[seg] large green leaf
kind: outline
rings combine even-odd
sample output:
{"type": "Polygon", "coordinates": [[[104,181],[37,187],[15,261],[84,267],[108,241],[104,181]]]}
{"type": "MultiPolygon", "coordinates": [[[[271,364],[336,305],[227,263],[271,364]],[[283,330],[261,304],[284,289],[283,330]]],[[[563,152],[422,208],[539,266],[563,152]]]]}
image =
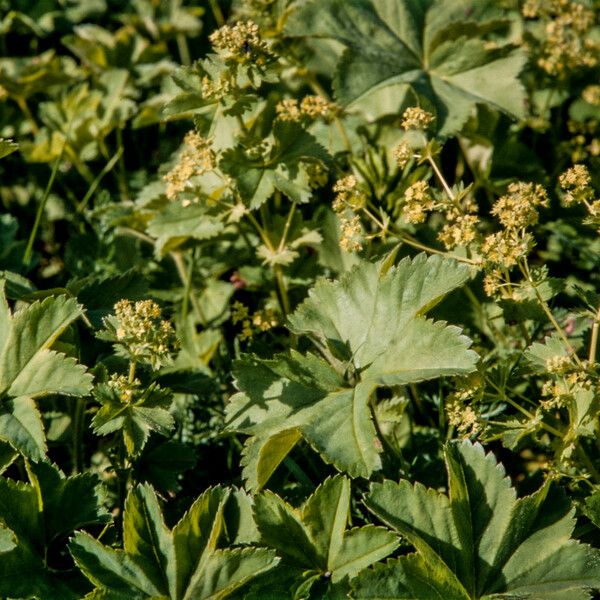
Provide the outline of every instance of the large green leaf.
{"type": "Polygon", "coordinates": [[[365,502],[371,511],[408,540],[416,548],[417,553],[360,575],[354,584],[354,598],[407,598],[426,599],[437,596],[432,590],[445,590],[444,598],[460,600],[510,596],[532,598],[564,599],[586,597],[585,589],[600,587],[600,556],[597,551],[570,538],[575,524],[569,503],[562,494],[554,493],[546,483],[536,494],[518,499],[501,465],[479,445],[466,442],[449,444],[446,448],[449,496],[405,481],[398,483],[387,480],[380,484],[373,484],[365,502]]]}
{"type": "Polygon", "coordinates": [[[230,543],[247,539],[247,534],[254,538],[253,532],[234,531],[248,524],[238,492],[219,487],[210,489],[198,498],[172,530],[166,528],[156,494],[149,484],[132,488],[126,500],[123,523],[124,550],[116,550],[103,545],[86,534],[78,533],[70,544],[71,553],[80,569],[96,587],[95,598],[133,598],[137,600],[164,598],[175,600],[219,600],[226,597],[254,578],[275,566],[278,561],[273,551],[263,548],[220,547],[224,541],[230,543]],[[225,511],[233,517],[226,528],[224,518],[225,511]]]}
{"type": "Polygon", "coordinates": [[[74,358],[65,356],[50,349],[52,345],[68,326],[82,314],[81,306],[76,301],[65,296],[49,297],[41,302],[37,301],[18,310],[14,314],[10,311],[2,285],[0,292],[0,439],[7,441],[15,448],[30,458],[39,461],[45,454],[46,450],[43,426],[33,398],[41,397],[50,394],[85,395],[90,391],[92,378],[83,366],[78,364],[74,358]]]}
{"type": "Polygon", "coordinates": [[[64,549],[67,538],[75,529],[88,525],[108,521],[108,516],[102,506],[102,498],[96,477],[89,474],[75,476],[67,478],[52,465],[41,462],[29,466],[30,485],[0,477],[0,593],[2,597],[21,598],[37,597],[52,600],[80,599],[85,587],[85,580],[70,569],[58,568],[50,562],[64,549]],[[10,533],[12,547],[5,544],[6,532],[10,533]]]}
{"type": "Polygon", "coordinates": [[[337,97],[344,105],[364,111],[370,119],[399,111],[407,94],[416,94],[426,106],[435,112],[441,133],[448,134],[458,131],[477,103],[487,104],[513,115],[523,116],[525,107],[525,93],[517,77],[526,62],[525,54],[496,35],[492,44],[486,35],[503,31],[502,13],[492,1],[457,0],[450,2],[443,0],[310,0],[300,3],[288,20],[286,31],[292,37],[317,37],[332,38],[346,45],[334,81],[337,97]]]}
{"type": "Polygon", "coordinates": [[[312,354],[302,355],[294,351],[268,360],[245,356],[234,365],[235,382],[241,392],[233,397],[227,407],[227,427],[252,435],[244,457],[244,474],[249,486],[259,489],[293,446],[287,432],[296,429],[327,461],[353,476],[367,477],[381,466],[379,454],[380,446],[371,417],[370,400],[376,387],[407,384],[447,375],[460,375],[474,370],[477,356],[469,347],[470,341],[455,327],[425,319],[424,315],[447,294],[470,278],[469,269],[451,260],[421,255],[412,260],[407,259],[383,274],[381,265],[363,262],[335,282],[320,280],[289,320],[292,331],[309,336],[329,362],[312,354]]]}
{"type": "Polygon", "coordinates": [[[294,333],[308,335],[319,343],[322,348],[328,348],[338,357],[352,364],[362,380],[384,385],[397,385],[429,379],[443,375],[458,375],[472,371],[478,355],[468,349],[470,342],[456,327],[448,327],[442,322],[435,323],[424,318],[425,313],[435,306],[444,296],[467,281],[471,272],[469,268],[453,260],[422,254],[413,259],[403,259],[398,265],[383,274],[380,264],[365,262],[343,275],[337,283],[321,279],[310,292],[308,297],[290,317],[290,327],[294,333]]]}
{"type": "Polygon", "coordinates": [[[316,489],[300,509],[295,509],[272,492],[265,492],[255,498],[255,519],[263,543],[276,549],[284,559],[274,572],[278,579],[290,579],[300,585],[304,582],[312,586],[319,581],[337,584],[346,578],[351,578],[361,570],[391,553],[398,545],[397,537],[384,529],[370,525],[361,528],[347,529],[350,504],[350,480],[340,475],[328,479],[316,489]]]}
{"type": "Polygon", "coordinates": [[[314,137],[299,125],[292,122],[276,121],[273,128],[272,147],[268,154],[259,158],[251,158],[241,146],[224,152],[220,165],[221,169],[235,179],[242,198],[247,201],[252,209],[260,207],[277,189],[296,202],[307,202],[312,194],[305,166],[307,162],[329,162],[330,158],[327,152],[314,137]]]}

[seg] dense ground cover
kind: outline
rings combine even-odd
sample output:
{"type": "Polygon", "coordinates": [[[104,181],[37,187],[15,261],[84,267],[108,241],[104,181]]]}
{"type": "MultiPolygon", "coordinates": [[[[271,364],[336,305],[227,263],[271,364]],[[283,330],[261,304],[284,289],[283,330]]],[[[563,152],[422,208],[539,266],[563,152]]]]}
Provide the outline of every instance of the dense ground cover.
{"type": "Polygon", "coordinates": [[[600,371],[597,364],[600,321],[600,84],[600,6],[594,0],[241,0],[194,3],[183,0],[0,0],[0,598],[92,599],[349,598],[363,599],[588,598],[600,589],[600,371]]]}

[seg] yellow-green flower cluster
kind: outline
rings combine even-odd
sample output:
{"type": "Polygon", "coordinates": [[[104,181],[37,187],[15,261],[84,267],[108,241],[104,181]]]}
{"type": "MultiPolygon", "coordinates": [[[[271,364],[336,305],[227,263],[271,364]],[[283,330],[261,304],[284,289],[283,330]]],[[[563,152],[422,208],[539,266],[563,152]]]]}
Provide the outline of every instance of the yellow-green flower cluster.
{"type": "Polygon", "coordinates": [[[477,435],[483,431],[484,427],[484,423],[480,415],[472,406],[466,403],[472,402],[477,397],[481,395],[482,389],[482,384],[479,376],[477,373],[459,382],[455,391],[448,395],[445,401],[445,410],[448,421],[451,426],[455,427],[459,435],[463,437],[472,437],[477,435]]]}
{"type": "Polygon", "coordinates": [[[243,341],[252,339],[257,332],[265,332],[279,325],[279,320],[276,313],[273,309],[269,308],[260,309],[251,315],[249,313],[248,307],[236,300],[232,306],[232,314],[231,319],[233,324],[241,323],[242,329],[239,338],[243,341]]]}
{"type": "Polygon", "coordinates": [[[321,96],[315,95],[304,96],[300,104],[300,109],[303,114],[312,119],[321,118],[327,119],[334,115],[337,110],[335,103],[330,102],[321,96]]]}
{"type": "Polygon", "coordinates": [[[519,229],[534,225],[538,222],[539,212],[539,208],[548,206],[548,197],[546,191],[541,185],[530,183],[519,182],[508,185],[508,193],[497,199],[490,213],[497,217],[501,224],[507,229],[519,229]]]}
{"type": "Polygon", "coordinates": [[[552,374],[564,374],[574,366],[569,356],[565,355],[557,355],[550,358],[545,361],[545,367],[548,372],[552,374]]]}
{"type": "Polygon", "coordinates": [[[576,164],[559,176],[559,185],[565,193],[563,197],[563,202],[567,207],[575,204],[586,203],[593,199],[594,192],[591,186],[591,176],[586,166],[582,164],[576,164]]]}
{"type": "Polygon", "coordinates": [[[585,121],[577,121],[570,119],[567,124],[569,132],[571,136],[569,140],[571,148],[571,159],[573,163],[580,163],[585,160],[590,156],[595,157],[600,156],[599,122],[595,119],[588,119],[585,121]]]}
{"type": "Polygon", "coordinates": [[[305,168],[309,179],[309,184],[311,188],[315,189],[323,187],[327,183],[328,177],[328,172],[326,168],[320,163],[316,162],[313,162],[306,164],[305,168]]]}
{"type": "Polygon", "coordinates": [[[288,121],[297,122],[301,120],[303,116],[299,106],[298,100],[294,98],[287,98],[278,102],[275,108],[276,110],[277,118],[283,121],[288,121]]]}
{"type": "Polygon", "coordinates": [[[300,102],[294,98],[290,98],[280,101],[276,106],[276,111],[278,119],[285,121],[290,121],[297,122],[303,119],[309,119],[313,120],[318,118],[329,119],[337,113],[339,109],[337,105],[327,100],[321,96],[314,95],[305,96],[300,102]]]}
{"type": "Polygon", "coordinates": [[[595,106],[600,106],[600,85],[594,84],[586,86],[582,93],[582,97],[584,101],[595,106]]]}
{"type": "Polygon", "coordinates": [[[435,118],[432,114],[419,107],[409,107],[404,111],[401,125],[404,130],[426,130],[431,124],[435,118]]]}
{"type": "Polygon", "coordinates": [[[568,356],[562,355],[558,355],[548,359],[545,365],[550,377],[542,386],[541,394],[545,399],[540,402],[541,407],[545,410],[555,409],[564,406],[571,402],[576,394],[590,390],[594,385],[593,379],[589,374],[589,365],[585,362],[581,365],[576,365],[568,356]]]}
{"type": "Polygon", "coordinates": [[[340,240],[340,247],[346,252],[359,252],[362,248],[362,227],[359,215],[355,215],[348,219],[343,219],[340,224],[340,229],[341,233],[340,240]]]}
{"type": "Polygon", "coordinates": [[[203,76],[201,82],[201,91],[202,97],[208,100],[221,100],[235,89],[235,81],[231,74],[225,72],[220,75],[218,79],[214,79],[206,75],[203,76]]]}
{"type": "Polygon", "coordinates": [[[482,426],[478,413],[470,406],[464,404],[455,399],[446,402],[446,413],[448,421],[451,426],[455,427],[459,436],[466,438],[475,436],[481,432],[482,426]]]}
{"type": "Polygon", "coordinates": [[[423,180],[419,180],[408,187],[405,191],[402,212],[404,218],[408,223],[415,224],[424,223],[428,212],[434,210],[437,206],[434,200],[429,184],[423,180]]]}
{"type": "Polygon", "coordinates": [[[475,214],[459,214],[449,222],[445,224],[439,233],[438,238],[445,246],[448,250],[461,246],[467,246],[476,239],[477,233],[477,226],[479,222],[479,217],[475,214]]]}
{"type": "MultiPolygon", "coordinates": [[[[133,361],[149,361],[154,368],[169,362],[171,353],[177,342],[172,324],[167,320],[162,319],[161,308],[152,300],[138,301],[134,303],[128,300],[121,300],[115,304],[113,325],[115,340],[118,345],[124,348],[133,361]]],[[[110,328],[111,323],[106,319],[105,324],[110,328]]]]}
{"type": "Polygon", "coordinates": [[[393,157],[396,163],[400,169],[404,169],[408,163],[413,157],[414,153],[408,142],[402,141],[394,148],[393,153],[393,157]]]}
{"type": "MultiPolygon", "coordinates": [[[[481,246],[481,251],[489,266],[497,268],[508,269],[514,266],[528,254],[533,244],[533,236],[525,229],[537,223],[539,216],[539,208],[548,206],[548,198],[545,189],[538,184],[520,182],[509,184],[508,193],[498,198],[490,212],[498,218],[504,229],[498,232],[488,235],[481,246]]],[[[491,282],[487,281],[487,285],[491,290],[491,282]]]]}
{"type": "Polygon", "coordinates": [[[250,20],[239,22],[233,25],[225,25],[212,33],[209,37],[209,39],[214,49],[220,52],[229,58],[233,58],[241,62],[252,62],[258,65],[265,64],[267,58],[270,54],[266,42],[262,39],[258,25],[254,22],[250,20]]]}
{"type": "Polygon", "coordinates": [[[354,175],[349,175],[341,179],[337,180],[332,189],[336,194],[332,207],[335,212],[339,213],[348,208],[355,211],[359,210],[365,206],[366,202],[366,196],[359,187],[357,179],[354,175]]]}
{"type": "Polygon", "coordinates": [[[125,404],[131,404],[135,399],[135,395],[141,385],[140,380],[136,378],[130,382],[128,377],[124,375],[120,375],[112,373],[107,384],[110,388],[116,391],[119,395],[121,402],[125,404]]]}
{"type": "Polygon", "coordinates": [[[353,175],[349,175],[337,181],[332,189],[336,194],[333,202],[332,207],[340,220],[340,246],[344,251],[351,252],[359,252],[362,248],[362,229],[360,218],[356,213],[366,206],[366,196],[359,187],[357,179],[353,175]]]}
{"type": "Polygon", "coordinates": [[[460,195],[463,197],[442,197],[438,203],[437,210],[441,210],[444,214],[446,222],[442,229],[438,234],[438,238],[445,246],[449,251],[459,246],[467,246],[473,242],[477,236],[477,226],[479,223],[479,218],[477,215],[477,205],[470,194],[460,195]]]}
{"type": "Polygon", "coordinates": [[[579,67],[592,67],[597,64],[598,45],[589,34],[595,23],[595,12],[580,3],[569,0],[526,0],[521,13],[527,18],[544,20],[544,36],[540,43],[538,51],[538,66],[551,76],[564,77],[579,67]]]}
{"type": "Polygon", "coordinates": [[[212,140],[200,136],[196,131],[192,130],[187,133],[184,138],[184,147],[178,158],[177,162],[174,166],[163,178],[167,185],[166,190],[166,195],[168,199],[172,200],[189,186],[192,177],[201,175],[215,168],[216,162],[216,157],[212,147],[212,140]]]}
{"type": "Polygon", "coordinates": [[[508,269],[516,265],[520,259],[524,258],[529,252],[533,244],[533,237],[528,233],[522,233],[511,230],[505,230],[488,235],[484,240],[481,247],[481,251],[487,262],[505,269],[508,269]]]}
{"type": "Polygon", "coordinates": [[[600,200],[595,198],[595,192],[591,185],[591,177],[588,170],[584,165],[578,164],[564,172],[559,178],[559,183],[562,189],[565,193],[563,197],[563,203],[567,206],[578,204],[584,205],[590,217],[584,222],[596,226],[600,232],[600,200]]]}

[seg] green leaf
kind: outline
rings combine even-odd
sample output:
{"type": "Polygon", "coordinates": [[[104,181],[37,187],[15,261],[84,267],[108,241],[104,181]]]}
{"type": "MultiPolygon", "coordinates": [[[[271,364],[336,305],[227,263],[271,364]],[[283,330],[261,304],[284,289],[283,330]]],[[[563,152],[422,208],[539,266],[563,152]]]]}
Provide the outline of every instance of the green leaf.
{"type": "MultiPolygon", "coordinates": [[[[70,545],[71,554],[82,571],[97,588],[95,598],[128,598],[151,600],[166,598],[173,600],[218,599],[224,598],[254,578],[275,566],[278,561],[273,551],[262,548],[220,548],[226,527],[223,516],[232,491],[225,488],[211,488],[199,497],[171,531],[166,527],[155,492],[149,485],[132,488],[126,501],[123,522],[124,550],[114,550],[83,534],[77,534],[70,545]]],[[[243,505],[242,501],[230,507],[234,516],[233,528],[246,525],[247,521],[242,511],[232,510],[243,505]]]]}
{"type": "Polygon", "coordinates": [[[0,442],[0,474],[2,474],[15,460],[18,456],[18,454],[11,445],[5,442],[0,442]]]}
{"type": "Polygon", "coordinates": [[[114,593],[117,597],[123,596],[140,600],[160,596],[159,592],[145,574],[141,567],[124,551],[112,549],[103,545],[88,534],[78,532],[69,545],[69,549],[77,565],[82,572],[98,589],[107,593],[110,599],[114,593]]]}
{"type": "Polygon", "coordinates": [[[587,517],[593,522],[596,527],[600,528],[600,491],[596,489],[591,495],[587,497],[585,501],[585,505],[583,509],[587,517]]]}
{"type": "Polygon", "coordinates": [[[8,442],[11,446],[24,455],[36,460],[42,459],[46,453],[47,449],[42,418],[34,401],[28,397],[6,399],[0,406],[0,437],[8,442]]]}
{"type": "Polygon", "coordinates": [[[173,536],[177,566],[177,597],[183,597],[195,573],[201,573],[201,569],[198,569],[203,558],[214,552],[224,527],[223,513],[230,492],[225,488],[217,487],[205,491],[193,504],[173,529],[173,536]]]}
{"type": "Polygon", "coordinates": [[[263,548],[237,548],[225,550],[216,550],[208,556],[203,565],[202,576],[193,580],[183,600],[219,600],[223,599],[254,578],[272,569],[277,561],[274,552],[263,548]]]}
{"type": "Polygon", "coordinates": [[[85,367],[76,363],[74,359],[49,349],[66,328],[82,314],[81,307],[76,301],[65,296],[50,296],[41,302],[36,301],[12,314],[7,302],[2,282],[0,292],[0,438],[33,460],[39,460],[45,455],[46,447],[43,425],[33,398],[54,394],[85,395],[91,390],[92,377],[86,371],[85,367]]]}
{"type": "Polygon", "coordinates": [[[306,569],[313,567],[317,568],[319,558],[307,531],[302,521],[301,514],[277,495],[269,491],[264,491],[254,499],[254,516],[260,535],[260,539],[262,543],[277,550],[280,555],[288,559],[299,568],[306,569]]]}
{"type": "Polygon", "coordinates": [[[447,294],[467,281],[471,272],[469,268],[453,260],[422,254],[413,259],[405,259],[382,275],[378,264],[365,262],[343,275],[337,283],[321,279],[310,292],[308,297],[289,318],[291,330],[298,334],[308,335],[320,343],[320,347],[334,348],[337,354],[352,363],[364,382],[368,379],[384,384],[393,385],[410,383],[440,376],[464,374],[473,371],[477,355],[468,348],[470,341],[459,334],[457,328],[426,320],[423,316],[447,294]]]}
{"type": "Polygon", "coordinates": [[[389,559],[385,564],[377,564],[371,569],[363,571],[359,576],[352,581],[352,598],[364,600],[413,600],[437,598],[447,600],[470,600],[462,589],[456,589],[455,583],[445,580],[445,572],[433,569],[419,554],[412,554],[395,559],[389,559]]]}
{"type": "Polygon", "coordinates": [[[296,123],[277,120],[273,127],[272,149],[266,156],[259,158],[250,158],[241,146],[225,151],[219,164],[220,168],[235,179],[242,199],[248,202],[251,209],[259,208],[277,189],[294,201],[299,202],[308,202],[312,193],[304,167],[307,162],[330,163],[330,156],[311,134],[296,123]]]}
{"type": "Polygon", "coordinates": [[[18,149],[18,144],[10,140],[5,139],[0,137],[0,159],[5,157],[13,153],[18,149]]]}
{"type": "Polygon", "coordinates": [[[295,509],[271,492],[264,492],[255,498],[255,519],[263,543],[276,549],[284,559],[278,568],[279,577],[295,579],[298,585],[308,585],[315,578],[335,584],[346,578],[355,576],[359,571],[391,553],[398,545],[397,537],[384,529],[370,525],[360,528],[347,530],[350,502],[350,481],[341,475],[328,479],[316,489],[299,510],[295,509]]]}
{"type": "Polygon", "coordinates": [[[147,485],[140,485],[133,489],[128,496],[125,506],[123,525],[123,539],[124,551],[137,563],[154,586],[163,595],[174,595],[176,582],[175,561],[175,549],[172,537],[163,521],[161,512],[156,495],[151,487],[147,485]]]}
{"type": "Polygon", "coordinates": [[[50,394],[84,395],[90,392],[92,378],[83,365],[78,364],[73,357],[68,358],[50,348],[67,327],[82,314],[81,306],[76,301],[65,296],[49,297],[26,306],[12,314],[7,302],[3,284],[0,284],[0,439],[9,443],[17,450],[33,460],[40,460],[45,455],[46,449],[44,431],[40,416],[33,399],[50,394]]]}
{"type": "MultiPolygon", "coordinates": [[[[281,355],[272,360],[264,360],[253,357],[245,357],[233,365],[237,386],[245,392],[233,397],[227,407],[227,427],[258,437],[260,446],[249,447],[245,454],[245,472],[251,481],[253,472],[262,466],[251,461],[260,459],[260,449],[268,439],[281,436],[292,428],[299,428],[303,436],[330,462],[354,475],[362,475],[380,466],[375,437],[375,431],[370,419],[364,387],[347,388],[343,380],[330,365],[311,354],[304,356],[292,350],[289,356],[281,355]],[[340,434],[339,428],[343,429],[344,435],[340,434]]],[[[275,441],[273,447],[279,462],[283,459],[286,446],[275,441]]],[[[263,476],[261,483],[266,483],[263,476]]]]}
{"type": "Polygon", "coordinates": [[[48,349],[72,322],[82,315],[81,306],[73,299],[69,299],[65,296],[47,297],[43,302],[35,302],[11,315],[4,301],[2,320],[9,323],[1,339],[3,352],[0,358],[0,394],[7,394],[11,396],[28,395],[43,395],[51,393],[61,393],[73,395],[83,395],[89,392],[91,385],[91,376],[85,373],[85,369],[74,361],[48,349]],[[44,372],[43,380],[37,375],[40,371],[44,372]],[[46,383],[41,382],[48,379],[46,383]]]}
{"type": "Polygon", "coordinates": [[[99,435],[107,435],[119,430],[123,436],[127,451],[132,456],[137,456],[141,452],[149,438],[150,432],[154,431],[164,436],[168,435],[174,427],[174,419],[168,410],[172,402],[172,394],[170,390],[161,388],[157,385],[148,387],[140,394],[134,394],[133,398],[123,397],[118,389],[107,384],[98,384],[94,390],[94,396],[102,405],[92,420],[94,431],[99,435]]]}
{"type": "Polygon", "coordinates": [[[216,237],[224,231],[224,225],[219,217],[210,215],[204,206],[194,205],[183,207],[178,203],[170,203],[151,220],[147,228],[148,233],[156,238],[157,251],[160,255],[189,239],[206,240],[216,237]]]}
{"type": "Polygon", "coordinates": [[[132,269],[124,273],[103,276],[91,275],[83,279],[69,284],[68,289],[76,295],[79,302],[85,306],[87,316],[95,327],[102,327],[102,319],[112,313],[116,302],[123,299],[138,300],[144,297],[148,288],[148,282],[132,269]]]}
{"type": "Polygon", "coordinates": [[[435,113],[440,133],[448,135],[458,131],[478,103],[486,104],[518,117],[524,116],[525,92],[517,77],[527,60],[524,52],[507,43],[497,34],[505,25],[505,15],[490,1],[400,0],[393,2],[386,0],[310,0],[298,4],[287,21],[286,33],[293,37],[332,38],[346,45],[334,81],[337,99],[349,108],[362,110],[368,118],[375,119],[400,110],[407,96],[416,95],[424,106],[435,113]]]}
{"type": "Polygon", "coordinates": [[[66,477],[54,465],[44,462],[28,464],[28,472],[31,483],[39,498],[43,498],[44,527],[48,541],[53,542],[60,538],[65,538],[70,532],[91,524],[107,522],[111,519],[103,506],[104,498],[101,487],[96,476],[90,473],[86,473],[66,477]]]}
{"type": "Polygon", "coordinates": [[[254,437],[244,447],[241,462],[243,469],[242,474],[248,488],[254,491],[259,491],[266,483],[279,465],[301,438],[301,432],[296,428],[286,429],[266,438],[254,437]]]}
{"type": "Polygon", "coordinates": [[[0,554],[8,552],[15,549],[17,545],[16,541],[16,537],[12,531],[8,528],[1,524],[0,525],[0,554]]]}
{"type": "Polygon", "coordinates": [[[88,474],[66,478],[56,467],[47,463],[28,464],[28,472],[31,484],[22,483],[0,477],[0,587],[0,593],[3,597],[22,598],[36,597],[51,600],[64,600],[81,598],[85,580],[70,568],[58,568],[47,561],[48,555],[62,552],[68,537],[76,528],[108,521],[108,516],[102,505],[102,499],[97,478],[88,474]],[[12,533],[8,539],[6,530],[12,533]],[[7,542],[11,542],[12,547],[7,547],[7,542]]]}
{"type": "Polygon", "coordinates": [[[536,372],[543,373],[547,372],[546,362],[550,359],[557,357],[568,356],[568,352],[565,347],[564,343],[558,335],[553,333],[542,343],[535,342],[525,351],[525,356],[530,363],[535,368],[536,372]]]}
{"type": "Polygon", "coordinates": [[[392,563],[360,576],[353,585],[355,598],[432,598],[432,589],[447,589],[445,598],[460,599],[493,597],[497,594],[541,598],[576,598],[581,590],[600,586],[600,556],[597,551],[570,538],[574,525],[573,513],[563,495],[553,493],[547,484],[535,494],[518,499],[504,471],[491,454],[486,455],[480,445],[466,442],[447,444],[446,455],[449,483],[449,496],[404,481],[373,484],[365,502],[369,509],[391,527],[403,535],[417,549],[417,555],[392,563]],[[380,588],[386,592],[378,596],[380,588]]]}
{"type": "MultiPolygon", "coordinates": [[[[471,276],[468,268],[448,259],[420,255],[413,260],[407,259],[382,273],[380,265],[362,262],[335,282],[320,280],[310,292],[309,296],[288,319],[294,333],[308,335],[330,363],[309,354],[304,356],[294,351],[271,360],[246,357],[234,364],[235,385],[243,392],[234,396],[227,407],[227,427],[253,436],[245,452],[245,472],[251,486],[260,487],[267,479],[255,480],[252,475],[260,466],[261,448],[267,447],[267,441],[294,427],[329,462],[353,476],[367,477],[382,466],[379,454],[382,447],[371,419],[370,399],[379,386],[403,385],[446,375],[461,375],[474,370],[478,354],[469,349],[470,341],[458,328],[426,319],[424,315],[448,293],[465,282],[471,276]]],[[[283,459],[286,446],[274,441],[273,449],[279,461],[283,459]]]]}

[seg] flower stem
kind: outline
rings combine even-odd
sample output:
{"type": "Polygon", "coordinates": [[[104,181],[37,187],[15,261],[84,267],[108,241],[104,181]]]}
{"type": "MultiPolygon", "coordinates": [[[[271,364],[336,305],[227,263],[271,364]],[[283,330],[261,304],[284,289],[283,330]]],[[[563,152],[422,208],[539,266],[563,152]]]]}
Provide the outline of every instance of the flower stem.
{"type": "Polygon", "coordinates": [[[25,266],[29,265],[33,248],[34,241],[38,231],[45,206],[54,182],[66,147],[66,139],[59,155],[56,159],[49,179],[37,210],[35,220],[27,243],[22,262],[25,266]]]}
{"type": "Polygon", "coordinates": [[[405,235],[398,234],[398,237],[401,242],[406,244],[417,249],[419,249],[429,253],[437,254],[443,256],[449,257],[461,262],[475,266],[479,266],[479,263],[477,261],[464,257],[459,256],[448,252],[441,251],[425,245],[409,237],[403,236],[405,235]]]}
{"type": "Polygon", "coordinates": [[[72,431],[72,473],[75,474],[81,473],[83,469],[83,436],[84,430],[83,425],[85,413],[86,402],[85,398],[81,397],[75,399],[75,403],[73,412],[72,431]]]}
{"type": "Polygon", "coordinates": [[[596,359],[598,340],[600,329],[600,307],[599,307],[593,322],[590,343],[588,360],[590,365],[594,364],[596,359]]]}
{"type": "Polygon", "coordinates": [[[455,196],[443,175],[437,164],[431,154],[427,154],[426,158],[433,170],[441,184],[445,192],[449,199],[453,202],[455,201],[455,196]]]}

